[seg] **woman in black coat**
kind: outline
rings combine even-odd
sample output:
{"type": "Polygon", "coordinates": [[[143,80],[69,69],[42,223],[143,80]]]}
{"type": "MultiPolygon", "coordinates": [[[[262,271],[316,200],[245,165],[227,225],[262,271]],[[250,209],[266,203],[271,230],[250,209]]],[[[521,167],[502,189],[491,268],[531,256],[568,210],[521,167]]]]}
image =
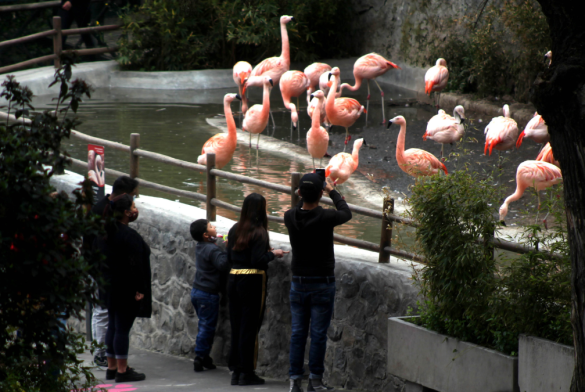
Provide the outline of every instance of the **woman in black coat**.
{"type": "Polygon", "coordinates": [[[228,259],[232,265],[228,282],[228,292],[231,329],[231,349],[229,361],[229,366],[232,371],[231,385],[253,385],[264,384],[264,380],[255,374],[257,356],[258,334],[264,314],[266,298],[266,272],[268,268],[268,263],[276,257],[282,258],[285,252],[280,249],[274,250],[270,248],[267,226],[266,200],[261,194],[253,193],[245,197],[239,221],[229,230],[227,247],[228,259]]]}
{"type": "Polygon", "coordinates": [[[150,257],[150,248],[139,234],[127,225],[137,219],[138,211],[134,204],[133,197],[127,194],[123,194],[112,199],[106,207],[104,214],[106,218],[106,237],[96,239],[96,247],[106,256],[105,267],[103,273],[106,291],[105,300],[107,306],[109,321],[106,336],[108,367],[106,374],[106,380],[114,379],[118,382],[140,381],[145,379],[145,375],[127,366],[127,362],[129,346],[129,332],[137,316],[150,318],[152,311],[150,257]]]}

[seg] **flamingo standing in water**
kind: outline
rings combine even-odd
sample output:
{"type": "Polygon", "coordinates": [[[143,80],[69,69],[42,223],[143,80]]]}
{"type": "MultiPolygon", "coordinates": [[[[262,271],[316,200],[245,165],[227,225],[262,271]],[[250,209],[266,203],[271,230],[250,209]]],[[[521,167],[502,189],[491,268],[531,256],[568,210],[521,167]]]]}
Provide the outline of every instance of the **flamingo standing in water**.
{"type": "Polygon", "coordinates": [[[555,158],[549,141],[541,150],[538,155],[536,159],[536,161],[541,161],[550,163],[560,168],[560,164],[555,158]]]}
{"type": "Polygon", "coordinates": [[[252,71],[252,66],[248,62],[244,61],[239,61],[234,65],[233,70],[233,77],[234,81],[238,87],[239,91],[239,95],[241,98],[241,104],[240,108],[242,113],[244,115],[248,108],[247,97],[243,93],[242,88],[244,81],[248,78],[252,71]]]}
{"type": "Polygon", "coordinates": [[[463,106],[459,105],[453,109],[453,117],[446,114],[444,110],[439,110],[438,114],[434,116],[429,120],[425,134],[423,136],[423,140],[431,139],[441,144],[441,158],[443,158],[443,150],[444,144],[452,144],[457,141],[461,140],[465,132],[464,124],[465,120],[465,114],[463,106]]]}
{"type": "Polygon", "coordinates": [[[207,164],[207,153],[216,153],[215,167],[219,169],[223,168],[232,158],[237,145],[237,134],[236,127],[230,105],[235,98],[240,99],[242,98],[237,94],[226,94],[224,97],[224,112],[227,123],[228,133],[217,134],[207,140],[205,144],[203,145],[201,154],[196,161],[200,164],[205,165],[207,164]]]}
{"type": "Polygon", "coordinates": [[[311,99],[318,101],[314,108],[312,120],[312,127],[307,133],[306,138],[308,151],[313,160],[313,166],[315,170],[315,158],[319,158],[321,167],[321,161],[323,157],[327,152],[329,140],[329,135],[325,129],[320,124],[320,112],[324,109],[322,103],[324,100],[324,92],[318,90],[311,94],[311,99]]]}
{"type": "Polygon", "coordinates": [[[242,129],[250,133],[250,138],[249,147],[251,147],[252,134],[258,134],[257,143],[257,150],[259,145],[259,136],[267,126],[270,109],[270,92],[273,85],[273,80],[269,77],[264,77],[263,103],[262,105],[256,104],[249,108],[243,120],[242,129]]]}
{"type": "Polygon", "coordinates": [[[310,82],[309,78],[302,71],[287,71],[282,76],[280,80],[280,88],[285,107],[291,110],[291,138],[293,130],[297,127],[299,119],[296,105],[290,103],[291,97],[297,97],[297,105],[299,105],[298,97],[304,92],[306,92],[310,82]]]}
{"type": "Polygon", "coordinates": [[[537,143],[546,143],[550,141],[550,136],[548,132],[548,128],[542,116],[535,112],[534,116],[527,124],[524,130],[520,134],[516,143],[516,147],[519,148],[521,145],[524,137],[531,139],[537,143]]]}
{"type": "MultiPolygon", "coordinates": [[[[331,83],[330,90],[327,97],[326,106],[326,114],[328,119],[331,124],[345,127],[346,131],[346,135],[344,147],[344,151],[350,137],[349,135],[348,128],[353,125],[365,110],[363,106],[356,100],[352,98],[335,98],[338,84],[338,79],[334,77],[331,83]]],[[[340,72],[339,68],[335,66],[329,74],[329,79],[333,76],[339,76],[340,72]]]]}
{"type": "Polygon", "coordinates": [[[446,166],[441,162],[432,154],[426,151],[420,149],[412,148],[405,151],[406,119],[402,116],[398,116],[388,121],[388,129],[393,124],[400,125],[400,132],[398,136],[396,147],[396,159],[399,166],[404,172],[414,177],[436,175],[441,169],[447,176],[448,172],[446,166]]]}
{"type": "MultiPolygon", "coordinates": [[[[281,56],[277,57],[271,57],[264,60],[254,67],[249,77],[244,81],[243,92],[245,94],[246,89],[251,86],[263,86],[264,77],[270,77],[273,81],[273,83],[279,83],[281,76],[290,69],[290,47],[286,25],[290,22],[295,20],[293,16],[286,16],[281,16],[280,20],[282,47],[281,56]]],[[[272,119],[273,125],[275,127],[274,119],[270,111],[270,115],[272,119]]]]}
{"type": "Polygon", "coordinates": [[[436,61],[436,65],[432,67],[426,72],[425,77],[425,92],[430,98],[431,92],[436,92],[437,99],[436,100],[436,107],[439,108],[440,97],[440,93],[447,85],[449,76],[449,72],[446,66],[446,59],[440,58],[436,61]]]}
{"type": "Polygon", "coordinates": [[[498,163],[500,160],[500,151],[504,150],[513,149],[519,134],[519,130],[516,121],[510,118],[510,110],[508,105],[504,105],[503,110],[504,116],[494,117],[486,127],[484,132],[486,136],[486,141],[484,151],[484,155],[487,155],[488,147],[490,157],[493,149],[498,150],[498,163]]]}
{"type": "Polygon", "coordinates": [[[538,197],[538,207],[540,210],[540,196],[539,191],[559,183],[562,181],[562,174],[560,169],[554,165],[547,162],[529,160],[521,163],[518,167],[516,175],[516,181],[517,185],[516,190],[513,194],[507,197],[499,210],[500,221],[503,222],[508,212],[508,208],[510,203],[521,198],[525,190],[529,187],[535,187],[538,197]]]}
{"type": "Polygon", "coordinates": [[[325,176],[331,178],[335,187],[336,185],[342,184],[348,180],[351,175],[357,168],[359,164],[359,151],[363,143],[367,145],[364,139],[360,137],[360,139],[355,140],[353,148],[352,154],[344,153],[346,152],[339,153],[333,156],[325,170],[325,176]]]}
{"type": "Polygon", "coordinates": [[[346,88],[352,91],[356,91],[360,88],[363,79],[367,79],[368,91],[367,101],[369,105],[370,93],[370,87],[369,82],[372,78],[380,90],[381,96],[383,119],[382,123],[385,123],[384,93],[376,80],[376,78],[384,74],[391,69],[401,69],[399,66],[387,60],[379,54],[371,53],[361,57],[355,62],[353,71],[356,85],[352,86],[346,83],[341,85],[341,89],[346,88]]]}
{"type": "Polygon", "coordinates": [[[319,80],[320,76],[324,74],[326,75],[330,72],[332,68],[330,65],[323,63],[315,62],[304,69],[304,73],[310,81],[309,87],[307,89],[307,104],[310,104],[310,97],[312,93],[318,89],[319,85],[319,80]]]}

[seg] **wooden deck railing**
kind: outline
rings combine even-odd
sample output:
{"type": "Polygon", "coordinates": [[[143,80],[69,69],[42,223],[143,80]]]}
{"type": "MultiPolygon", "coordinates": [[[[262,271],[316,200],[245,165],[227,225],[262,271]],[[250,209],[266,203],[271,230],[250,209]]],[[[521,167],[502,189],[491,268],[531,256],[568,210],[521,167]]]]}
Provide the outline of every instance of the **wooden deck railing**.
{"type": "MultiPolygon", "coordinates": [[[[106,173],[114,176],[129,175],[138,180],[141,187],[160,191],[206,203],[207,218],[212,221],[216,220],[216,208],[221,208],[235,212],[240,212],[241,208],[218,199],[216,192],[216,177],[253,185],[290,195],[292,208],[299,202],[297,190],[301,175],[297,173],[291,173],[291,181],[290,186],[272,183],[258,179],[221,170],[215,168],[215,154],[207,154],[207,165],[201,165],[145,150],[140,148],[140,135],[136,133],[131,134],[130,145],[126,145],[87,135],[77,131],[72,131],[71,136],[86,142],[100,144],[113,149],[129,153],[130,157],[129,174],[106,168],[106,173]],[[147,181],[139,177],[139,170],[140,158],[145,158],[201,173],[206,172],[206,194],[183,190],[147,181]]],[[[415,261],[424,262],[424,258],[419,255],[394,248],[391,244],[392,232],[394,222],[416,227],[417,223],[411,219],[394,215],[394,199],[385,197],[383,209],[380,211],[348,203],[350,210],[354,213],[375,218],[381,220],[381,234],[379,243],[375,243],[335,234],[334,239],[338,242],[379,253],[378,263],[388,263],[391,255],[396,257],[415,261]]],[[[522,254],[535,251],[532,247],[500,239],[492,238],[487,243],[496,248],[522,254]]],[[[71,164],[87,170],[87,162],[71,158],[71,164]]],[[[284,218],[269,215],[267,220],[284,224],[284,218]]],[[[328,197],[324,196],[321,200],[322,204],[333,205],[333,201],[328,197]]],[[[559,258],[559,254],[547,252],[550,257],[559,258]]]]}
{"type": "MultiPolygon", "coordinates": [[[[53,30],[46,31],[6,41],[0,42],[0,49],[14,45],[21,44],[42,38],[52,36],[53,38],[53,54],[31,59],[12,65],[0,67],[0,74],[16,71],[46,61],[54,61],[55,68],[61,67],[60,60],[61,53],[75,53],[80,56],[103,54],[118,51],[117,47],[96,48],[75,50],[62,50],[62,36],[84,34],[94,32],[114,31],[120,29],[121,25],[110,25],[61,30],[61,19],[58,15],[53,18],[53,30]]],[[[40,5],[47,6],[45,5],[54,2],[48,2],[44,3],[37,3],[40,5]]],[[[14,6],[7,6],[5,7],[0,7],[0,11],[4,8],[14,6]]],[[[29,4],[26,6],[34,6],[35,4],[29,4]]]]}

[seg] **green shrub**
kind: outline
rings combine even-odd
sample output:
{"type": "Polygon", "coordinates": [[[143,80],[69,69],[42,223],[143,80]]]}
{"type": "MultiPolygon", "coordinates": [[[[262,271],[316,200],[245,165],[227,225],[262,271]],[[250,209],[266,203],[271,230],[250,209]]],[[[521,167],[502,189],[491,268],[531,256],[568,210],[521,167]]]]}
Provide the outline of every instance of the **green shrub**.
{"type": "Polygon", "coordinates": [[[497,223],[497,209],[501,201],[501,193],[490,174],[478,179],[478,174],[463,169],[448,176],[436,176],[417,180],[410,197],[411,215],[420,224],[416,229],[417,251],[424,255],[427,263],[414,276],[424,298],[418,305],[420,324],[427,328],[462,340],[487,346],[515,356],[518,350],[518,335],[523,333],[567,344],[572,343],[571,313],[570,262],[566,223],[561,202],[547,206],[554,219],[553,227],[543,231],[540,225],[528,226],[517,241],[535,248],[537,250],[526,254],[494,258],[493,247],[484,241],[491,238],[497,223]],[[550,257],[549,249],[560,257],[550,257]]]}
{"type": "Polygon", "coordinates": [[[215,0],[194,1],[182,0],[146,0],[137,12],[123,15],[124,34],[120,41],[120,63],[128,69],[149,70],[182,70],[208,68],[231,68],[237,61],[244,60],[254,65],[267,57],[281,55],[280,15],[293,15],[297,21],[287,25],[290,42],[292,61],[313,61],[320,58],[349,56],[347,49],[349,37],[345,28],[351,17],[351,4],[347,2],[309,0],[301,3],[272,0],[254,2],[238,0],[231,2],[215,0]]]}
{"type": "MultiPolygon", "coordinates": [[[[81,318],[87,301],[95,302],[96,280],[101,262],[100,256],[81,246],[83,236],[100,234],[100,219],[87,217],[85,206],[91,201],[78,189],[74,203],[63,193],[57,194],[50,184],[50,177],[64,168],[66,159],[61,150],[61,142],[78,122],[67,113],[76,111],[83,94],[89,96],[89,87],[79,79],[70,83],[72,60],[64,57],[63,66],[56,73],[55,83],[59,83],[60,89],[55,115],[48,111],[34,116],[30,125],[0,124],[0,231],[0,274],[2,281],[0,288],[0,390],[19,391],[67,392],[97,385],[89,368],[75,356],[84,350],[84,341],[80,336],[62,327],[63,320],[70,317],[81,318]]],[[[26,116],[31,106],[32,92],[21,85],[12,76],[8,76],[2,87],[1,97],[9,101],[8,110],[18,117],[26,116]]],[[[87,179],[82,185],[86,195],[92,196],[90,183],[87,179]]]]}
{"type": "Polygon", "coordinates": [[[503,7],[488,6],[479,18],[464,17],[456,21],[445,21],[449,29],[461,33],[448,35],[446,40],[430,47],[429,55],[424,64],[433,65],[438,57],[446,58],[450,74],[448,85],[445,91],[452,91],[464,93],[474,93],[480,96],[511,94],[518,101],[527,102],[530,88],[537,75],[543,68],[543,55],[550,49],[551,45],[548,25],[540,7],[534,0],[515,0],[504,2],[503,7]]]}

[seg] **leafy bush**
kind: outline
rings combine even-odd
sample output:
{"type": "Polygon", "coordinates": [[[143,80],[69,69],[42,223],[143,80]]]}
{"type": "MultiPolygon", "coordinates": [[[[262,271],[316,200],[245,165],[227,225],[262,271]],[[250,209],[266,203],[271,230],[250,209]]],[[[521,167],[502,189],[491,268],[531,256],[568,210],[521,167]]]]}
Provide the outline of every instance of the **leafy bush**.
{"type": "MultiPolygon", "coordinates": [[[[75,112],[83,94],[89,96],[89,87],[82,81],[76,80],[70,83],[72,60],[64,57],[63,66],[56,73],[55,83],[61,84],[56,114],[46,112],[34,116],[28,125],[2,123],[0,128],[0,217],[2,222],[0,240],[0,274],[3,280],[0,289],[0,390],[33,391],[71,391],[96,385],[94,375],[75,356],[84,350],[83,338],[64,327],[64,320],[70,317],[80,318],[87,301],[93,301],[97,285],[95,278],[101,262],[99,256],[81,246],[83,236],[100,234],[99,219],[87,217],[85,206],[91,201],[79,190],[73,203],[65,193],[57,194],[49,182],[53,173],[63,170],[66,160],[60,149],[61,139],[69,137],[72,127],[78,123],[68,115],[70,110],[75,112]]],[[[8,76],[2,87],[1,97],[9,101],[8,110],[19,118],[27,115],[31,105],[32,92],[21,85],[12,76],[8,76]]],[[[87,179],[82,185],[88,198],[92,195],[90,183],[87,179]]]]}
{"type": "Polygon", "coordinates": [[[426,259],[426,265],[414,274],[424,299],[418,305],[421,326],[466,341],[487,346],[512,355],[518,352],[518,334],[524,333],[567,344],[572,342],[571,314],[570,262],[566,224],[561,202],[548,206],[556,224],[549,230],[544,230],[538,225],[528,226],[519,241],[538,249],[527,254],[494,258],[493,247],[485,240],[491,238],[497,223],[497,207],[500,203],[500,190],[493,186],[494,179],[489,175],[479,179],[466,168],[447,176],[436,176],[416,181],[410,198],[411,216],[420,223],[416,230],[417,245],[426,259]],[[560,257],[551,257],[550,251],[560,257]]]}
{"type": "Polygon", "coordinates": [[[460,34],[449,34],[446,40],[430,48],[429,56],[425,61],[428,65],[434,64],[437,58],[442,57],[447,60],[450,76],[446,91],[455,91],[465,93],[475,93],[481,96],[510,94],[518,101],[527,102],[530,87],[537,74],[543,67],[542,57],[551,47],[548,24],[537,2],[533,0],[508,0],[501,7],[493,6],[487,7],[479,19],[467,17],[454,21],[445,21],[450,30],[460,31],[460,34]]]}
{"type": "Polygon", "coordinates": [[[347,2],[309,0],[305,2],[290,2],[275,0],[265,0],[254,2],[238,0],[231,2],[208,0],[194,2],[186,0],[146,0],[136,13],[127,13],[123,16],[124,34],[120,41],[120,63],[128,69],[151,70],[182,70],[208,68],[231,68],[237,61],[245,60],[254,65],[267,57],[281,55],[281,40],[279,19],[281,15],[293,15],[297,21],[287,25],[289,35],[292,61],[313,61],[319,58],[348,56],[347,47],[348,34],[345,28],[351,17],[351,4],[347,2]]]}

